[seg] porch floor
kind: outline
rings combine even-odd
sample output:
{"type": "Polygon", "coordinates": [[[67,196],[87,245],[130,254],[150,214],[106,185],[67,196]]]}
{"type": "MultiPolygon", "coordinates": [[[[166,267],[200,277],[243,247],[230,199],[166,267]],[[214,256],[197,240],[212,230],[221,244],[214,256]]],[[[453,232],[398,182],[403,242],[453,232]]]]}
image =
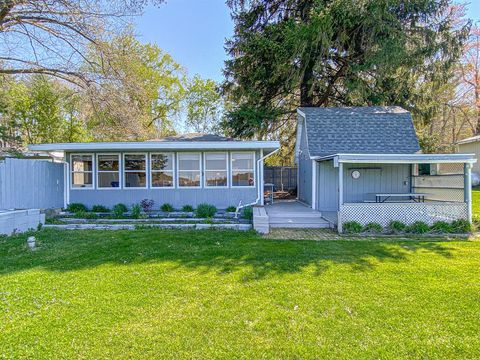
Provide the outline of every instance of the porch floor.
{"type": "Polygon", "coordinates": [[[269,224],[271,228],[326,228],[330,227],[330,223],[323,218],[321,213],[311,208],[310,207],[295,200],[284,200],[280,201],[276,201],[271,205],[264,206],[269,219],[269,224]]]}

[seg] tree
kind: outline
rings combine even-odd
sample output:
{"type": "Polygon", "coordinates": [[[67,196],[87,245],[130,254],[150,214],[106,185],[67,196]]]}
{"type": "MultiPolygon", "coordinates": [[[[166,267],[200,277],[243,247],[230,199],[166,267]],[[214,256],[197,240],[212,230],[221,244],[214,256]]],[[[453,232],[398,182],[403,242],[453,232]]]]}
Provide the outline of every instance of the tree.
{"type": "Polygon", "coordinates": [[[223,110],[222,98],[216,83],[212,80],[208,79],[205,80],[197,75],[189,82],[187,92],[186,100],[187,116],[186,123],[187,127],[192,129],[196,132],[203,133],[215,133],[220,131],[219,127],[223,110]]]}
{"type": "MultiPolygon", "coordinates": [[[[115,33],[125,26],[125,17],[139,14],[148,1],[144,0],[119,0],[115,1],[95,0],[1,0],[0,5],[0,32],[2,39],[0,46],[0,74],[40,74],[51,75],[84,86],[88,85],[90,81],[85,63],[92,66],[99,65],[90,62],[86,55],[88,47],[96,47],[101,41],[115,33]]],[[[159,4],[164,0],[156,0],[152,2],[159,4]]]]}
{"type": "Polygon", "coordinates": [[[469,22],[459,29],[453,29],[454,16],[447,0],[415,0],[407,2],[400,0],[284,0],[262,1],[230,0],[229,4],[232,8],[235,25],[235,35],[226,43],[230,58],[226,63],[224,90],[228,97],[239,103],[238,107],[229,113],[224,124],[232,135],[264,138],[269,134],[289,139],[294,128],[295,110],[298,106],[329,106],[400,105],[414,111],[415,85],[425,79],[445,79],[449,70],[459,57],[462,45],[468,33],[469,22]]]}

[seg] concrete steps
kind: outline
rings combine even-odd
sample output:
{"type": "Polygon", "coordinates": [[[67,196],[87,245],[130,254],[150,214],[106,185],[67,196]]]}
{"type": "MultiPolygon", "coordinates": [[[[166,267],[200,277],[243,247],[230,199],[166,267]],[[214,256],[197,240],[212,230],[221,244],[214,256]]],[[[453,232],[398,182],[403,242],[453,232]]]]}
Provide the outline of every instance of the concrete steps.
{"type": "Polygon", "coordinates": [[[271,228],[330,228],[330,223],[324,219],[322,217],[320,213],[299,213],[295,214],[277,214],[269,216],[269,224],[271,228]]]}

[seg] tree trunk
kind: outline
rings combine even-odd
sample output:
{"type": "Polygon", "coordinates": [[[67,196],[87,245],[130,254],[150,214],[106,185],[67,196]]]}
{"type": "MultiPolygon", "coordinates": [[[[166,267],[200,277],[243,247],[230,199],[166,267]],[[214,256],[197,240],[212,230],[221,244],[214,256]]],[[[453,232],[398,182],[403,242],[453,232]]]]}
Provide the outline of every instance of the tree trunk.
{"type": "MultiPolygon", "coordinates": [[[[316,45],[314,44],[310,44],[310,47],[306,49],[304,55],[303,53],[302,68],[304,69],[301,80],[300,85],[300,106],[305,107],[310,107],[314,105],[314,100],[312,88],[313,82],[313,73],[315,62],[315,58],[313,49],[311,47],[316,45]]],[[[303,23],[307,23],[310,19],[310,13],[312,5],[312,0],[306,0],[302,2],[299,8],[300,12],[300,18],[303,23]]]]}

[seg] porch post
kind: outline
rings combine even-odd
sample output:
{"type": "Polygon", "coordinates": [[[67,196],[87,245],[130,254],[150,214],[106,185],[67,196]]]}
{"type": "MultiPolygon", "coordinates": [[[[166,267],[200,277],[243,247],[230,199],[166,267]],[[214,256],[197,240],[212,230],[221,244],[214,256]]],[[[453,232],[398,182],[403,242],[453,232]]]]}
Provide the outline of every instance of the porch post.
{"type": "Polygon", "coordinates": [[[337,229],[338,227],[338,232],[341,233],[343,232],[341,210],[341,205],[342,207],[344,201],[343,198],[343,163],[339,161],[338,166],[339,171],[338,184],[339,188],[338,193],[338,217],[337,215],[338,222],[337,229]]]}
{"type": "Polygon", "coordinates": [[[312,160],[312,187],[311,192],[312,200],[311,198],[312,209],[316,210],[317,208],[317,162],[314,160],[312,160]]]}
{"type": "Polygon", "coordinates": [[[264,207],[264,166],[263,153],[263,149],[260,149],[260,158],[263,160],[259,162],[258,166],[259,166],[257,178],[258,186],[259,188],[258,195],[260,199],[260,205],[264,207]]]}
{"type": "Polygon", "coordinates": [[[467,206],[468,219],[469,223],[472,223],[472,210],[471,177],[471,172],[472,164],[470,163],[465,163],[464,166],[464,201],[466,202],[467,206]]]}

